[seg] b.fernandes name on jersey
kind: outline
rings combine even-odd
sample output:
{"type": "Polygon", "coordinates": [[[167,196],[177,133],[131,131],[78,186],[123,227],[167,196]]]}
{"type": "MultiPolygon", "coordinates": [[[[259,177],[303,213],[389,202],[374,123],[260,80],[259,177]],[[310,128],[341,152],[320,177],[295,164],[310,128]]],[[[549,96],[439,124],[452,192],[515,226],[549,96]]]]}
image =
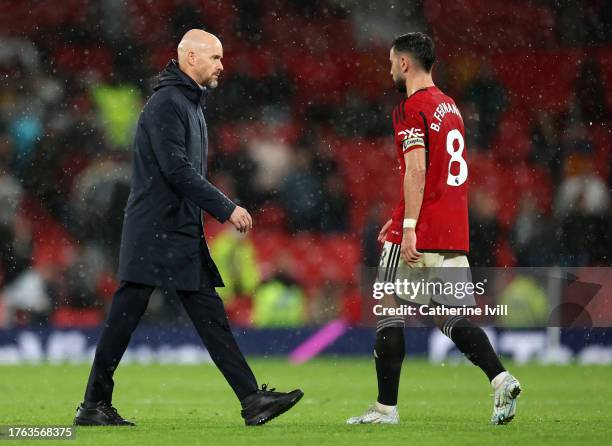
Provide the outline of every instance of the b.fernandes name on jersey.
{"type": "Polygon", "coordinates": [[[462,119],[460,112],[455,104],[451,104],[446,102],[441,102],[437,107],[434,113],[433,112],[433,116],[439,123],[431,123],[430,128],[434,131],[439,132],[444,116],[448,113],[453,113],[458,116],[462,119]]]}

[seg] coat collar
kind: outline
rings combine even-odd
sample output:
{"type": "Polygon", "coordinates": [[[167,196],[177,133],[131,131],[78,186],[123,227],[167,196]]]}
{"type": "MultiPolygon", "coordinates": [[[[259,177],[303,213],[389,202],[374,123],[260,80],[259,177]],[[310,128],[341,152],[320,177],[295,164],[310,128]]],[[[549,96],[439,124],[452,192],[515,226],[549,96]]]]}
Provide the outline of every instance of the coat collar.
{"type": "Polygon", "coordinates": [[[178,62],[172,58],[159,75],[158,83],[154,88],[155,91],[168,86],[177,86],[186,97],[191,101],[195,103],[202,103],[209,90],[205,87],[201,87],[190,77],[179,68],[178,62]]]}

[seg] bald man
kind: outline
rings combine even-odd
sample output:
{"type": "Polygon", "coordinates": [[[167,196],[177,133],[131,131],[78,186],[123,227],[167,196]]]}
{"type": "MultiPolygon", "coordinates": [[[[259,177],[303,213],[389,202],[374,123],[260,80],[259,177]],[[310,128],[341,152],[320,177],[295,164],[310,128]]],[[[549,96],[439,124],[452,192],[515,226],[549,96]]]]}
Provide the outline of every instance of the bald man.
{"type": "Polygon", "coordinates": [[[221,222],[229,221],[239,232],[248,232],[254,224],[248,212],[234,203],[206,179],[208,146],[206,124],[203,112],[204,96],[208,90],[216,88],[222,71],[223,48],[218,38],[204,31],[195,29],[186,33],[178,46],[178,62],[172,59],[161,73],[154,93],[142,110],[135,135],[132,182],[123,225],[118,276],[121,281],[113,300],[99,339],[83,402],[77,409],[74,425],[101,425],[134,426],[133,422],[123,419],[112,405],[113,375],[146,308],[151,294],[156,287],[180,300],[208,351],[241,403],[243,419],[247,425],[263,424],[290,409],[304,395],[300,389],[285,393],[271,391],[264,385],[259,390],[255,378],[233,337],[222,302],[214,287],[223,286],[223,281],[210,255],[204,236],[204,211],[221,222]]]}

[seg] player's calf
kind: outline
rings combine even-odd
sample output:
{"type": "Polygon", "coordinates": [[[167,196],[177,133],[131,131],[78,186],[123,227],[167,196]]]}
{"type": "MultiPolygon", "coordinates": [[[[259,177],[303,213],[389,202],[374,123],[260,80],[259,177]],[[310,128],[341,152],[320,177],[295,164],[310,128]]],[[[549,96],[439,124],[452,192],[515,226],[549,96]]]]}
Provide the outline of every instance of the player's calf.
{"type": "Polygon", "coordinates": [[[520,383],[510,373],[506,371],[490,343],[489,339],[483,329],[477,326],[463,316],[457,316],[435,321],[443,332],[443,333],[451,339],[457,347],[471,362],[479,367],[487,376],[494,390],[494,406],[491,420],[492,424],[508,424],[514,417],[516,412],[517,398],[521,391],[520,383]]]}
{"type": "Polygon", "coordinates": [[[456,316],[445,319],[444,321],[436,320],[436,322],[443,333],[453,341],[457,347],[472,363],[480,368],[487,376],[490,382],[497,376],[505,370],[491,344],[488,337],[482,328],[476,325],[463,316],[456,316]]]}
{"type": "Polygon", "coordinates": [[[378,386],[378,403],[390,406],[395,406],[397,401],[402,364],[405,356],[404,321],[402,317],[386,317],[380,319],[377,325],[376,340],[374,352],[378,386]]]}
{"type": "Polygon", "coordinates": [[[377,402],[371,406],[361,415],[348,419],[346,424],[399,424],[399,414],[397,408],[397,401],[402,364],[405,356],[404,323],[403,317],[383,317],[378,320],[374,353],[378,385],[378,395],[377,402]]]}

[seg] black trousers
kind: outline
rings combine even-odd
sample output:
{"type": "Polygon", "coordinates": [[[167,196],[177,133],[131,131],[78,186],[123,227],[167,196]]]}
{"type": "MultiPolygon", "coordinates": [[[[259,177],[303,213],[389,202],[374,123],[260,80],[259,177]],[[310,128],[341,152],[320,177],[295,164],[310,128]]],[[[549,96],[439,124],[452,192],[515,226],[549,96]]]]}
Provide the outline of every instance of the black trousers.
{"type": "MultiPolygon", "coordinates": [[[[136,328],[145,311],[154,287],[123,281],[113,297],[113,301],[98,343],[84,398],[88,402],[104,401],[110,404],[114,387],[113,374],[126,350],[133,332],[136,328]]],[[[213,287],[203,287],[198,291],[177,291],[178,296],[215,364],[220,370],[240,401],[257,389],[257,382],[234,338],[230,328],[222,301],[213,287]]]]}

